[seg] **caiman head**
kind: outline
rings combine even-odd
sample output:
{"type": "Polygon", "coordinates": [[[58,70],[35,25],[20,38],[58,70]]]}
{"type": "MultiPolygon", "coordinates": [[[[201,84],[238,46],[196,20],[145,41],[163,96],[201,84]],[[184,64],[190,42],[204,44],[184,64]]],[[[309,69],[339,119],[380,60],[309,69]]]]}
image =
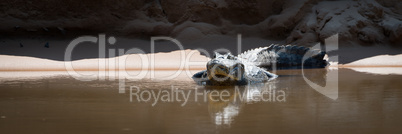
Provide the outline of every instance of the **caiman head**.
{"type": "Polygon", "coordinates": [[[258,83],[267,81],[273,79],[277,77],[277,75],[269,73],[269,72],[263,69],[258,67],[253,64],[246,61],[238,58],[230,54],[230,53],[222,55],[218,53],[216,53],[214,58],[208,62],[206,66],[207,70],[199,72],[193,75],[193,79],[199,84],[204,85],[223,86],[244,85],[254,83],[258,83]]]}
{"type": "Polygon", "coordinates": [[[216,53],[214,59],[210,60],[207,64],[207,69],[206,71],[208,78],[212,85],[232,85],[244,81],[244,79],[245,67],[243,63],[234,56],[229,53],[227,54],[222,55],[218,53],[216,53]]]}

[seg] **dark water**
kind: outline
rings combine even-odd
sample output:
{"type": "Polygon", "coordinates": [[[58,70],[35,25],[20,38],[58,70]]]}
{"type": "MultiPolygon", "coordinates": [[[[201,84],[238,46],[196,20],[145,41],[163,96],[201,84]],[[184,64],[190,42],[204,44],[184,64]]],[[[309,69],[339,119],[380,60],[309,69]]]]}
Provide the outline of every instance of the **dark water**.
{"type": "Polygon", "coordinates": [[[349,69],[341,69],[336,72],[340,79],[334,79],[326,69],[305,70],[304,75],[298,70],[289,70],[276,72],[281,76],[277,79],[263,84],[235,87],[209,87],[199,86],[190,80],[155,81],[147,80],[140,80],[126,83],[125,93],[118,93],[118,81],[97,81],[83,82],[64,76],[58,76],[36,79],[20,79],[12,80],[2,79],[0,87],[0,130],[1,134],[19,133],[174,133],[304,133],[400,133],[402,129],[402,75],[380,75],[357,72],[349,69]],[[306,79],[314,83],[318,86],[328,88],[318,89],[312,88],[306,79]],[[155,103],[152,92],[156,96],[159,92],[160,97],[155,103]],[[187,102],[183,94],[188,96],[187,102]]]}

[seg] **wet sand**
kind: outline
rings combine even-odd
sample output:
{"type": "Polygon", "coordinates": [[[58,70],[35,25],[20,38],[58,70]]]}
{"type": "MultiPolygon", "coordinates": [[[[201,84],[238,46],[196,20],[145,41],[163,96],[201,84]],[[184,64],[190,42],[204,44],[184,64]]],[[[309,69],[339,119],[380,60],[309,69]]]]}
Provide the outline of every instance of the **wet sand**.
{"type": "MultiPolygon", "coordinates": [[[[280,77],[266,83],[249,86],[231,87],[206,87],[197,85],[187,76],[180,80],[155,80],[145,79],[126,82],[126,93],[118,93],[118,81],[79,81],[67,76],[57,74],[48,76],[27,78],[22,76],[18,78],[12,78],[2,75],[0,89],[0,130],[4,133],[195,133],[314,133],[396,133],[401,131],[402,114],[402,84],[398,81],[402,80],[402,75],[381,75],[354,71],[350,69],[333,70],[339,72],[339,81],[338,97],[333,99],[311,88],[302,75],[301,70],[284,70],[276,72],[280,77]],[[208,91],[206,100],[202,99],[201,94],[196,102],[194,94],[190,94],[187,102],[183,107],[183,98],[179,97],[182,101],[175,100],[168,102],[159,101],[153,106],[155,102],[151,99],[147,102],[142,101],[138,102],[130,93],[129,86],[135,86],[142,91],[164,91],[168,92],[172,91],[172,84],[174,89],[188,93],[201,93],[208,91]],[[227,91],[231,94],[222,100],[215,101],[212,91],[220,92],[227,91]],[[258,93],[262,91],[276,92],[275,98],[272,94],[265,94],[265,100],[258,99],[258,93]],[[133,97],[131,103],[129,97],[133,97]],[[244,99],[235,99],[241,97],[244,99]]],[[[327,75],[332,70],[314,69],[305,71],[305,77],[316,84],[323,86],[330,84],[327,75]]],[[[19,76],[15,74],[10,76],[19,76]]]]}

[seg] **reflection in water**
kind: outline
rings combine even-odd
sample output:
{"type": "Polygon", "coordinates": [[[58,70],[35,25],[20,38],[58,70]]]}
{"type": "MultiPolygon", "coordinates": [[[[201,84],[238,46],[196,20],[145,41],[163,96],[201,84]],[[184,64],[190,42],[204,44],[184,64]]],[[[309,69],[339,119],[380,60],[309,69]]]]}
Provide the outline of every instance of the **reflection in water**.
{"type": "Polygon", "coordinates": [[[398,75],[402,75],[402,67],[353,67],[355,68],[350,68],[353,70],[358,72],[374,74],[383,75],[389,75],[393,74],[398,75]]]}
{"type": "MultiPolygon", "coordinates": [[[[270,81],[265,83],[259,83],[243,86],[230,86],[226,87],[212,86],[206,86],[204,90],[208,90],[208,110],[213,121],[217,125],[225,125],[230,126],[230,124],[234,122],[234,117],[238,116],[245,104],[249,104],[253,103],[264,102],[275,103],[286,102],[286,98],[288,94],[286,92],[287,88],[281,89],[276,86],[280,81],[289,78],[295,77],[301,75],[301,70],[295,70],[291,71],[286,73],[288,74],[278,77],[283,77],[285,78],[270,81]],[[227,96],[221,96],[224,94],[230,94],[227,96]]],[[[306,69],[304,73],[306,78],[313,82],[318,84],[322,86],[326,86],[326,77],[327,69],[320,69],[310,70],[306,69]]],[[[291,79],[286,80],[291,82],[291,79]]]]}
{"type": "MultiPolygon", "coordinates": [[[[402,86],[401,81],[402,75],[382,75],[358,72],[348,69],[339,69],[339,98],[334,100],[314,90],[305,80],[300,70],[281,70],[276,72],[280,77],[272,81],[258,85],[254,85],[234,87],[199,87],[190,79],[186,81],[158,81],[145,79],[126,83],[127,86],[137,86],[143,91],[164,91],[171,92],[171,85],[186,93],[191,92],[188,103],[182,107],[183,101],[158,102],[157,106],[152,106],[154,101],[129,102],[130,94],[118,94],[118,81],[94,81],[86,82],[76,80],[70,77],[57,77],[28,79],[20,79],[0,78],[0,129],[2,133],[72,133],[76,134],[87,133],[228,133],[232,134],[255,133],[328,133],[332,134],[347,133],[400,133],[402,121],[402,86]],[[200,95],[195,98],[196,88],[198,93],[209,91],[206,96],[200,95]],[[217,92],[223,93],[222,99],[216,96],[217,92]]],[[[331,81],[320,81],[325,79],[325,71],[318,69],[304,70],[305,77],[318,85],[329,85],[331,81]]],[[[0,76],[4,76],[0,71],[0,76]]]]}
{"type": "Polygon", "coordinates": [[[214,89],[210,87],[205,89],[210,91],[208,94],[208,110],[213,121],[217,125],[229,125],[234,121],[234,117],[238,115],[240,111],[242,106],[242,102],[238,100],[239,95],[238,90],[233,89],[235,88],[214,89]],[[213,92],[219,92],[220,96],[215,96],[214,97],[213,92]],[[226,92],[230,94],[227,96],[222,96],[223,92],[226,92]]]}
{"type": "MultiPolygon", "coordinates": [[[[327,85],[327,79],[328,69],[302,69],[304,70],[300,70],[300,72],[303,71],[303,77],[306,77],[308,79],[312,82],[323,87],[327,85]]],[[[336,71],[336,72],[339,70],[330,70],[332,71],[336,71]]]]}
{"type": "Polygon", "coordinates": [[[234,93],[236,92],[233,92],[232,95],[223,99],[228,99],[228,101],[219,100],[217,101],[212,100],[214,99],[218,99],[211,96],[211,94],[208,94],[208,99],[209,97],[208,104],[208,110],[212,119],[215,123],[217,125],[224,125],[222,124],[230,125],[231,123],[234,119],[239,113],[242,105],[240,101],[235,101],[235,97],[239,95],[234,93]]]}
{"type": "Polygon", "coordinates": [[[276,101],[278,102],[282,102],[286,101],[286,93],[282,90],[276,89],[275,84],[275,80],[270,82],[244,86],[222,87],[205,87],[205,90],[208,90],[208,110],[213,121],[217,125],[229,125],[233,122],[235,117],[239,114],[244,104],[248,104],[256,102],[272,102],[276,101]]]}

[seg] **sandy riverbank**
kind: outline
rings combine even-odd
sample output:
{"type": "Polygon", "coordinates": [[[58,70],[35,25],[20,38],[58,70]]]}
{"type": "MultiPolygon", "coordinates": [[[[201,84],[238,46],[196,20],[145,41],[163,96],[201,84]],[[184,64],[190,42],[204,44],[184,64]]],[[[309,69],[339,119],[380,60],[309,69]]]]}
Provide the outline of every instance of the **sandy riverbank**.
{"type": "Polygon", "coordinates": [[[66,71],[70,66],[76,71],[105,71],[132,70],[169,70],[199,70],[205,68],[205,63],[210,59],[206,57],[201,55],[199,51],[193,50],[183,50],[179,51],[175,51],[167,53],[145,54],[132,54],[115,57],[111,58],[85,59],[73,61],[58,61],[38,58],[32,57],[20,56],[0,55],[0,59],[2,62],[0,65],[0,71],[66,71]]]}
{"type": "MultiPolygon", "coordinates": [[[[201,54],[196,50],[187,50],[181,50],[164,53],[146,54],[132,54],[109,58],[85,59],[73,61],[57,61],[32,57],[20,56],[0,55],[0,61],[3,61],[0,65],[0,71],[65,71],[71,66],[76,71],[119,71],[126,70],[130,71],[149,70],[163,70],[167,71],[182,70],[200,70],[205,69],[206,62],[211,59],[201,54]],[[155,60],[151,60],[153,56],[155,60]]],[[[366,58],[345,64],[338,64],[331,62],[330,68],[342,67],[340,68],[363,68],[368,67],[372,68],[379,67],[402,67],[402,54],[397,55],[380,55],[366,58]]]]}
{"type": "MultiPolygon", "coordinates": [[[[188,40],[178,39],[185,50],[178,50],[178,45],[168,41],[156,42],[155,50],[151,54],[150,41],[124,38],[116,38],[117,42],[113,45],[106,45],[105,50],[108,58],[98,58],[99,45],[95,43],[84,43],[77,46],[72,53],[72,61],[65,61],[64,57],[68,46],[71,40],[61,40],[41,38],[39,39],[9,39],[2,43],[4,49],[0,50],[0,71],[46,71],[48,72],[53,71],[64,72],[68,69],[76,71],[97,71],[104,72],[127,71],[140,71],[145,70],[149,71],[153,70],[166,71],[188,70],[194,73],[200,70],[204,70],[206,63],[210,60],[209,56],[215,51],[224,50],[232,52],[234,54],[254,48],[267,46],[273,43],[283,44],[283,42],[256,38],[247,37],[241,38],[240,51],[237,44],[238,40],[236,37],[226,36],[209,36],[206,38],[195,40],[188,40]],[[108,54],[111,50],[116,53],[121,49],[127,51],[134,48],[143,51],[141,54],[127,54],[119,56],[108,54]],[[43,47],[44,42],[50,42],[50,48],[43,47]],[[24,46],[22,47],[17,46],[21,41],[24,46]]],[[[349,47],[341,46],[333,52],[329,51],[331,68],[365,68],[363,72],[371,71],[367,67],[375,68],[396,67],[402,67],[402,57],[401,50],[388,46],[378,46],[364,47],[355,45],[349,47]],[[331,56],[338,56],[338,58],[331,58],[331,56]],[[331,60],[339,60],[337,62],[331,60]]],[[[395,69],[388,70],[380,69],[381,74],[395,74],[395,69]]]]}

